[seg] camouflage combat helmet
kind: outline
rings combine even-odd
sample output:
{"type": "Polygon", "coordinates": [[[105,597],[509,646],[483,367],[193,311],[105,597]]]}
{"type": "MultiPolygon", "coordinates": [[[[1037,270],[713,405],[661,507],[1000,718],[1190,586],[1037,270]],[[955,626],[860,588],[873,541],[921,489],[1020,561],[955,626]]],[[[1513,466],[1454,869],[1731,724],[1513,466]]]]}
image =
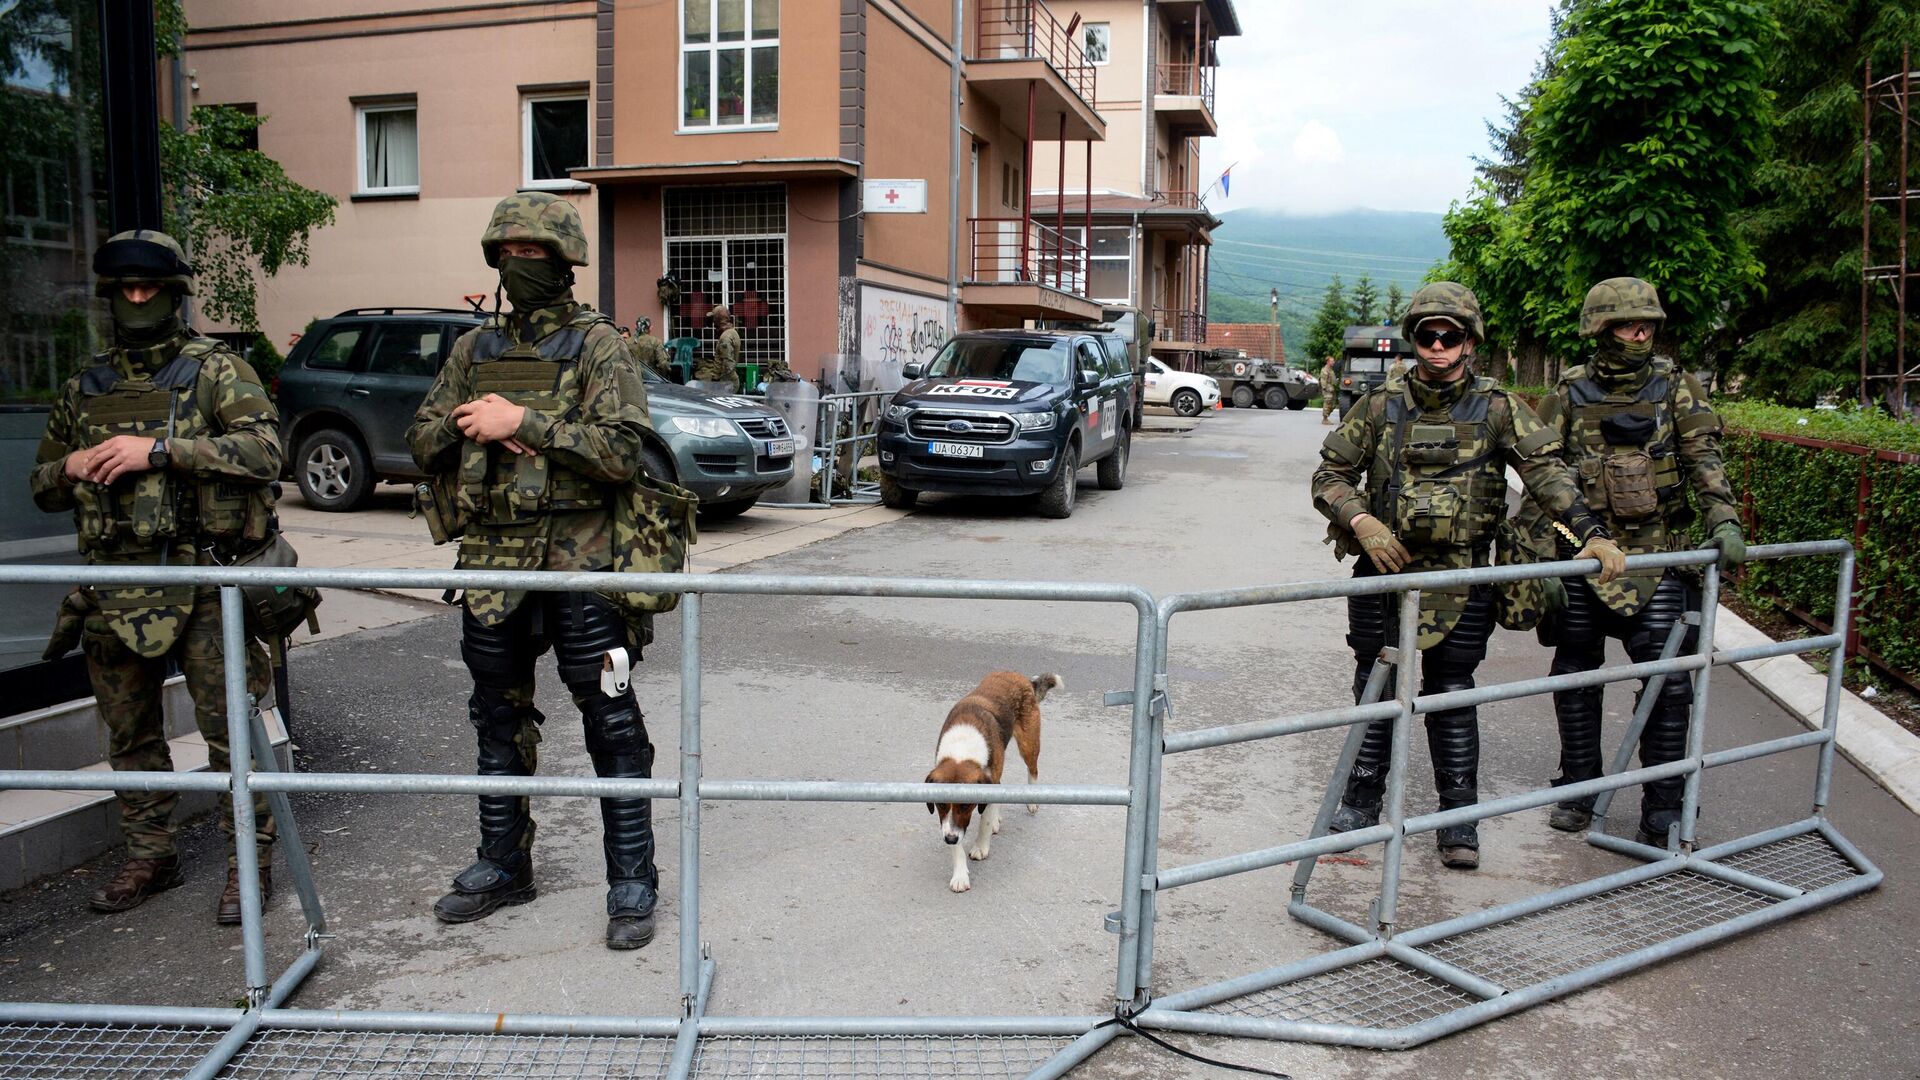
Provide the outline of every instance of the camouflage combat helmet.
{"type": "Polygon", "coordinates": [[[1400,331],[1402,337],[1411,341],[1415,329],[1427,318],[1446,317],[1460,323],[1472,336],[1476,342],[1485,340],[1485,331],[1481,308],[1474,293],[1463,285],[1453,282],[1436,282],[1422,287],[1413,295],[1401,320],[1400,331]]]}
{"type": "Polygon", "coordinates": [[[183,296],[193,296],[192,276],[195,272],[178,242],[165,233],[154,230],[138,229],[118,233],[97,248],[93,256],[92,266],[96,279],[96,294],[105,296],[121,285],[132,283],[157,283],[172,286],[183,296]]]}
{"type": "Polygon", "coordinates": [[[576,209],[565,200],[549,192],[525,192],[506,197],[497,204],[481,242],[487,265],[498,268],[499,247],[503,242],[516,241],[539,243],[550,248],[562,262],[574,266],[587,266],[588,250],[582,222],[576,209]]]}
{"type": "Polygon", "coordinates": [[[1582,310],[1579,331],[1582,336],[1596,336],[1613,323],[1643,320],[1664,322],[1666,315],[1660,303],[1656,288],[1647,281],[1632,277],[1617,277],[1601,281],[1588,292],[1582,310]]]}

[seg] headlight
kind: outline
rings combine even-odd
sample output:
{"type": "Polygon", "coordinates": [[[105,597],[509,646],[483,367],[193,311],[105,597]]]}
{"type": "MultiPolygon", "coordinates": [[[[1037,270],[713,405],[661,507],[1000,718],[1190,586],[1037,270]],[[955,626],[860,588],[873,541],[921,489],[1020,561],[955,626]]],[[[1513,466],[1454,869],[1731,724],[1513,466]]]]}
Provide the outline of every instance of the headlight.
{"type": "Polygon", "coordinates": [[[1206,384],[1210,390],[1218,391],[1219,387],[1218,381],[1210,377],[1206,379],[1206,384]]]}
{"type": "Polygon", "coordinates": [[[904,425],[911,410],[909,406],[902,404],[890,404],[885,408],[884,417],[886,421],[904,425]]]}
{"type": "Polygon", "coordinates": [[[719,418],[673,417],[670,422],[680,432],[702,438],[722,438],[737,435],[740,431],[733,421],[719,418]]]}
{"type": "Polygon", "coordinates": [[[1049,430],[1055,427],[1057,419],[1056,415],[1050,411],[1042,413],[1031,413],[1015,414],[1015,418],[1018,428],[1023,431],[1042,431],[1049,430]]]}

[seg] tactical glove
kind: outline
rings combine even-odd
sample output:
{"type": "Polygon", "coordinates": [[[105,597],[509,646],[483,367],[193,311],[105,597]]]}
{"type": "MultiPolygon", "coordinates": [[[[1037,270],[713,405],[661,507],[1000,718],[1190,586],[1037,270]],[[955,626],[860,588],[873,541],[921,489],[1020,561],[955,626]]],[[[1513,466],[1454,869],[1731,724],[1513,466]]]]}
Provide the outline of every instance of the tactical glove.
{"type": "Polygon", "coordinates": [[[1353,521],[1351,527],[1363,550],[1381,573],[1397,573],[1411,562],[1411,555],[1387,525],[1371,515],[1362,515],[1353,521]]]}
{"type": "Polygon", "coordinates": [[[1733,521],[1723,521],[1711,531],[1706,546],[1719,549],[1720,555],[1720,566],[1723,572],[1747,560],[1747,546],[1738,523],[1733,521]]]}
{"type": "Polygon", "coordinates": [[[1600,563],[1601,569],[1597,577],[1599,584],[1605,584],[1611,582],[1623,573],[1625,568],[1625,556],[1613,540],[1604,536],[1596,535],[1590,537],[1574,557],[1578,559],[1596,558],[1600,563]]]}

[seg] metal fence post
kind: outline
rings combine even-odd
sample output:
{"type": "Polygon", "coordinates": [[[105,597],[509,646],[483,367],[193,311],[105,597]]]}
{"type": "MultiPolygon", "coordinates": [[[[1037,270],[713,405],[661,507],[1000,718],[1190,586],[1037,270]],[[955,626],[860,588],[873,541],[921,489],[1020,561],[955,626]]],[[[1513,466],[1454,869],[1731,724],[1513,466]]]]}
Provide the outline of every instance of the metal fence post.
{"type": "Polygon", "coordinates": [[[700,630],[701,593],[687,592],[681,598],[681,663],[680,796],[680,858],[679,967],[683,1017],[690,1021],[698,995],[701,960],[699,905],[700,820],[699,789],[701,774],[700,725],[701,701],[700,630]]]}
{"type": "MultiPolygon", "coordinates": [[[[1695,845],[1699,798],[1704,772],[1703,758],[1712,666],[1710,662],[1695,673],[1693,698],[1687,740],[1687,757],[1694,769],[1686,776],[1678,840],[1680,850],[1691,852],[1695,845]]],[[[1720,576],[1718,562],[1706,563],[1702,592],[1698,649],[1701,655],[1711,658],[1713,654],[1720,576]]]]}
{"type": "Polygon", "coordinates": [[[244,609],[239,586],[220,586],[220,606],[222,625],[222,659],[226,693],[230,781],[238,887],[240,893],[247,1007],[257,1008],[268,992],[255,814],[249,779],[253,768],[249,718],[253,702],[247,690],[248,661],[244,609]]]}
{"type": "Polygon", "coordinates": [[[1833,633],[1842,642],[1830,652],[1823,720],[1828,739],[1819,751],[1813,811],[1816,816],[1823,817],[1829,798],[1837,744],[1837,732],[1846,661],[1857,632],[1852,623],[1852,598],[1856,558],[1855,552],[1850,550],[1842,556],[1837,576],[1833,633]]]}
{"type": "Polygon", "coordinates": [[[1126,1008],[1138,1004],[1144,981],[1140,968],[1150,962],[1150,940],[1143,945],[1143,915],[1154,889],[1152,875],[1145,869],[1154,832],[1150,825],[1159,811],[1154,799],[1154,762],[1150,750],[1154,730],[1153,713],[1156,693],[1165,664],[1170,611],[1161,605],[1140,611],[1137,631],[1129,761],[1129,798],[1125,829],[1119,943],[1115,996],[1119,1004],[1126,1008]]]}
{"type": "Polygon", "coordinates": [[[1402,710],[1395,722],[1391,746],[1390,770],[1386,794],[1387,822],[1394,831],[1386,842],[1381,890],[1376,918],[1376,931],[1381,938],[1392,938],[1397,920],[1397,899],[1405,839],[1405,798],[1409,765],[1410,730],[1415,719],[1414,700],[1417,695],[1415,676],[1420,608],[1420,590],[1410,589],[1403,594],[1400,606],[1396,663],[1396,695],[1402,710]]]}

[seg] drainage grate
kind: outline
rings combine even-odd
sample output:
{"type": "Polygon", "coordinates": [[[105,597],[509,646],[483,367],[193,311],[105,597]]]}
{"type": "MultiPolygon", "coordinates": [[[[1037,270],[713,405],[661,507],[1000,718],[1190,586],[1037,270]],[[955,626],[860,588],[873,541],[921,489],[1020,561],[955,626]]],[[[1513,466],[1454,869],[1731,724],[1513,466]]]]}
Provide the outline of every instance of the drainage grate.
{"type": "Polygon", "coordinates": [[[1801,889],[1808,892],[1858,876],[1860,872],[1821,835],[1809,833],[1715,860],[1720,865],[1801,889]]]}
{"type": "Polygon", "coordinates": [[[1205,1011],[1241,1015],[1255,1018],[1343,1024],[1388,1029],[1412,1025],[1478,1002],[1479,998],[1397,962],[1383,958],[1366,961],[1211,1005],[1205,1011]]]}
{"type": "Polygon", "coordinates": [[[1689,871],[1681,871],[1444,939],[1423,948],[1430,955],[1513,990],[1585,968],[1765,908],[1776,902],[1770,897],[1689,871]]]}
{"type": "Polygon", "coordinates": [[[220,1075],[231,1080],[357,1080],[371,1076],[428,1080],[506,1076],[552,1080],[652,1080],[667,1076],[675,1041],[666,1038],[269,1030],[257,1034],[220,1075]]]}
{"type": "Polygon", "coordinates": [[[225,1034],[224,1029],[163,1027],[50,1024],[0,1024],[0,1079],[31,1078],[35,1080],[95,1080],[102,1077],[131,1080],[173,1080],[196,1066],[225,1034]]]}
{"type": "Polygon", "coordinates": [[[937,1077],[970,1080],[1016,1079],[1026,1076],[1073,1041],[1052,1036],[966,1037],[820,1036],[815,1037],[707,1037],[700,1040],[691,1075],[697,1080],[727,1080],[785,1078],[852,1080],[937,1077]]]}

